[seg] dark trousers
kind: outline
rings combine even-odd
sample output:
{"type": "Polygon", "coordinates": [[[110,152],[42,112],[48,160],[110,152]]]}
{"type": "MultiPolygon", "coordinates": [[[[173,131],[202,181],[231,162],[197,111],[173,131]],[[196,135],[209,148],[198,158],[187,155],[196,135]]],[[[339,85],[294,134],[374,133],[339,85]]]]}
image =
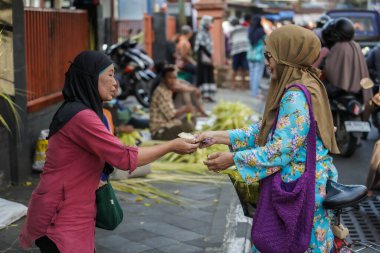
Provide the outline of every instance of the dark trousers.
{"type": "Polygon", "coordinates": [[[186,77],[182,78],[190,83],[195,85],[196,79],[196,75],[197,69],[195,65],[188,63],[186,63],[180,70],[180,72],[188,73],[190,75],[186,75],[184,76],[186,77]]]}
{"type": "MultiPolygon", "coordinates": [[[[54,242],[47,237],[48,236],[44,236],[39,238],[35,241],[36,246],[40,249],[41,253],[60,253],[60,252],[54,242]]],[[[95,253],[95,251],[93,252],[95,253]]]]}
{"type": "Polygon", "coordinates": [[[44,236],[39,238],[35,241],[36,246],[40,249],[41,253],[60,253],[60,252],[54,242],[47,237],[48,236],[44,236]]]}
{"type": "Polygon", "coordinates": [[[188,63],[187,63],[182,67],[184,68],[181,68],[182,71],[190,73],[193,75],[195,75],[197,70],[195,65],[188,63]]]}

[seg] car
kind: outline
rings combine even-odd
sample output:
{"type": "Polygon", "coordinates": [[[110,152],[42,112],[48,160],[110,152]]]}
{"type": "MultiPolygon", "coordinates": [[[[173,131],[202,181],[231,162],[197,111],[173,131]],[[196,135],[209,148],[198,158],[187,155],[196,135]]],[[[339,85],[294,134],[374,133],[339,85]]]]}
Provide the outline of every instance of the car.
{"type": "Polygon", "coordinates": [[[355,29],[355,35],[354,40],[360,44],[361,48],[367,48],[367,50],[372,48],[379,43],[380,39],[380,13],[376,11],[372,10],[353,10],[332,10],[325,13],[330,17],[334,19],[338,18],[345,17],[349,19],[353,22],[355,29]]]}

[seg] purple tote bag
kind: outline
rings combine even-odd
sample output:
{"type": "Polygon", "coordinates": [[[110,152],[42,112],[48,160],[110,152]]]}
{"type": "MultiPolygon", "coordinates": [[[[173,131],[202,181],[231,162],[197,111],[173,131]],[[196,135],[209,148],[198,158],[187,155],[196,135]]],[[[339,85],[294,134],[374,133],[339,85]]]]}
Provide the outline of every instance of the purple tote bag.
{"type": "MultiPolygon", "coordinates": [[[[315,184],[316,162],[316,124],[312,108],[311,97],[305,86],[298,84],[292,84],[287,90],[293,87],[299,88],[305,95],[308,101],[310,120],[310,128],[307,137],[307,153],[305,171],[297,180],[287,183],[282,181],[280,171],[264,179],[260,183],[260,193],[258,205],[252,227],[252,242],[261,253],[304,253],[308,248],[310,242],[315,208],[315,184]]],[[[277,122],[277,115],[272,134],[273,135],[277,122]]]]}

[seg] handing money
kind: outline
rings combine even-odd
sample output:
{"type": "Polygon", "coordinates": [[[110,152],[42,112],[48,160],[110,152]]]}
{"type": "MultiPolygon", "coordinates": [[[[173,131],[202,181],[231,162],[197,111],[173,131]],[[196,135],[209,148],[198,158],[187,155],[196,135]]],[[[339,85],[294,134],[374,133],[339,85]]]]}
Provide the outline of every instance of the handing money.
{"type": "MultiPolygon", "coordinates": [[[[178,134],[179,137],[185,139],[192,140],[196,139],[196,136],[192,135],[194,134],[184,132],[180,132],[182,133],[178,134]]],[[[209,139],[204,139],[201,143],[205,144],[208,143],[209,139]]]]}
{"type": "Polygon", "coordinates": [[[182,133],[178,134],[179,137],[185,139],[190,140],[194,140],[196,138],[193,134],[184,132],[180,132],[182,133]]]}

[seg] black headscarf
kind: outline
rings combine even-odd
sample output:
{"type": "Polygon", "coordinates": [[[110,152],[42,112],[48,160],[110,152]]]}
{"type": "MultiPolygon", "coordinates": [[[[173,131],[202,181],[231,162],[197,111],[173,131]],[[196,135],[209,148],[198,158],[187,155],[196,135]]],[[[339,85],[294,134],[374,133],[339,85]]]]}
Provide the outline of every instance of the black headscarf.
{"type": "Polygon", "coordinates": [[[259,40],[262,39],[265,34],[264,30],[261,24],[261,17],[259,16],[253,16],[252,18],[248,36],[250,41],[251,45],[256,45],[259,40]]]}
{"type": "Polygon", "coordinates": [[[103,53],[95,51],[85,51],[77,55],[66,73],[65,83],[63,90],[64,102],[55,114],[49,128],[50,132],[48,138],[49,138],[56,133],[74,116],[79,112],[85,109],[92,109],[99,117],[103,121],[102,101],[98,91],[98,79],[101,72],[111,65],[112,61],[103,53]]]}

